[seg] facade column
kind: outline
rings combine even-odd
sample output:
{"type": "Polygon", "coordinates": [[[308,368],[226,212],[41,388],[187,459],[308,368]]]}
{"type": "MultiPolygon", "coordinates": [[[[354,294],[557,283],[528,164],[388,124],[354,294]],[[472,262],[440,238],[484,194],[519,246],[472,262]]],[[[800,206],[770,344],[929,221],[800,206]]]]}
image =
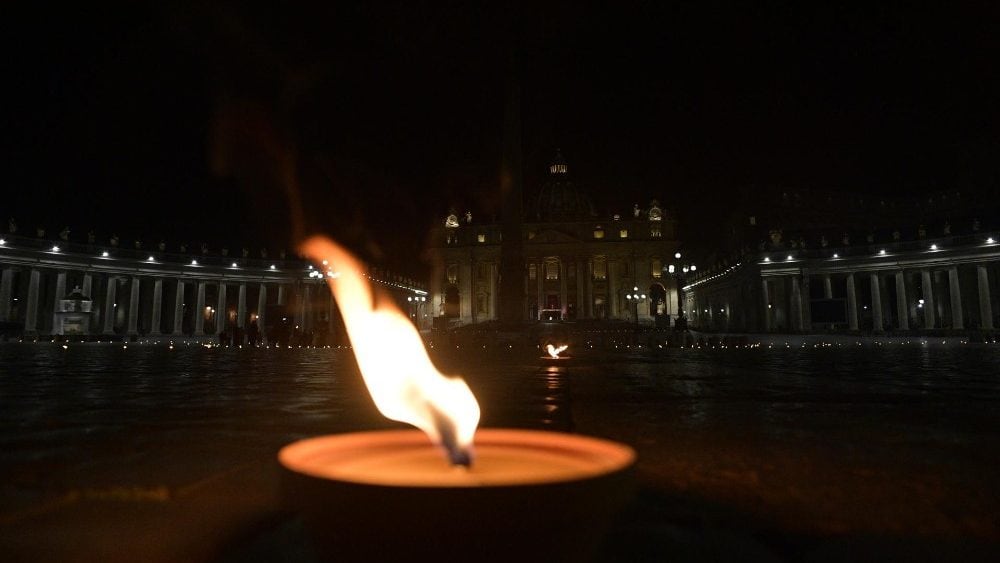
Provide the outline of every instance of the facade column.
{"type": "Polygon", "coordinates": [[[160,325],[161,327],[162,307],[162,279],[158,278],[154,280],[150,329],[150,335],[155,335],[157,336],[161,334],[160,325]]]}
{"type": "Polygon", "coordinates": [[[924,328],[932,330],[935,326],[935,308],[933,288],[933,279],[930,270],[925,270],[921,272],[922,282],[922,290],[924,302],[923,306],[924,316],[924,328]]]}
{"type": "Polygon", "coordinates": [[[952,314],[952,329],[964,329],[964,317],[961,298],[959,278],[957,267],[953,266],[948,271],[950,297],[950,301],[952,314]]]}
{"type": "Polygon", "coordinates": [[[539,317],[533,320],[539,320],[541,310],[546,307],[544,287],[545,275],[545,260],[538,260],[536,267],[536,290],[537,294],[536,298],[537,302],[537,310],[539,314],[539,317]]]}
{"type": "Polygon", "coordinates": [[[35,268],[30,271],[24,329],[24,334],[33,336],[37,334],[37,321],[38,305],[40,289],[40,280],[41,272],[35,268]]]}
{"type": "Polygon", "coordinates": [[[567,301],[568,297],[567,268],[563,258],[560,256],[559,263],[560,289],[560,297],[561,319],[565,319],[567,317],[568,309],[568,305],[567,301]]]}
{"type": "Polygon", "coordinates": [[[909,312],[906,294],[905,278],[904,273],[902,271],[895,273],[895,278],[898,324],[899,330],[909,330],[908,322],[909,318],[908,312],[909,312]]]}
{"type": "Polygon", "coordinates": [[[859,325],[855,281],[855,277],[853,273],[849,273],[846,278],[847,308],[847,313],[849,330],[855,331],[859,329],[859,325]]]}
{"type": "Polygon", "coordinates": [[[593,293],[593,258],[587,260],[587,264],[584,281],[585,283],[584,307],[586,318],[594,318],[593,305],[594,298],[593,293]]]}
{"type": "Polygon", "coordinates": [[[116,307],[117,279],[110,275],[107,280],[106,297],[104,307],[104,320],[103,333],[106,335],[113,335],[116,313],[116,307]]]}
{"type": "MultiPolygon", "coordinates": [[[[238,295],[237,314],[236,325],[241,331],[247,327],[246,316],[247,318],[246,290],[247,290],[245,282],[239,284],[238,295]]],[[[241,341],[239,344],[243,343],[241,337],[241,341]]]]}
{"type": "Polygon", "coordinates": [[[979,299],[981,322],[981,328],[985,330],[994,330],[993,320],[988,271],[985,265],[977,265],[979,299]]]}
{"type": "Polygon", "coordinates": [[[277,303],[278,305],[283,306],[286,304],[286,300],[285,285],[283,284],[278,284],[277,303]]]}
{"type": "Polygon", "coordinates": [[[92,278],[91,274],[87,273],[83,277],[81,292],[86,298],[91,298],[92,288],[92,278]]]}
{"type": "Polygon", "coordinates": [[[577,258],[574,265],[576,278],[576,318],[585,318],[585,292],[584,288],[585,280],[585,267],[583,262],[578,258],[577,258]]]}
{"type": "Polygon", "coordinates": [[[265,325],[267,301],[267,284],[261,283],[259,288],[257,308],[257,315],[258,339],[261,344],[263,344],[265,335],[265,325]]]}
{"type": "Polygon", "coordinates": [[[138,335],[138,314],[140,290],[140,281],[138,277],[132,277],[129,298],[129,306],[127,322],[127,336],[133,336],[138,335]]]}
{"type": "MultiPolygon", "coordinates": [[[[494,261],[490,265],[490,319],[497,320],[499,319],[498,304],[498,275],[499,277],[498,264],[494,261]]],[[[421,323],[417,326],[423,326],[421,323]]]]}
{"type": "Polygon", "coordinates": [[[881,294],[879,284],[879,276],[877,272],[872,272],[871,277],[872,315],[874,332],[883,332],[884,328],[882,309],[881,294]]]}
{"type": "Polygon", "coordinates": [[[608,277],[607,283],[608,291],[608,303],[609,311],[608,317],[612,319],[620,319],[618,287],[618,272],[617,261],[613,261],[609,258],[606,262],[607,273],[608,277]]]}
{"type": "Polygon", "coordinates": [[[194,336],[204,336],[204,325],[205,315],[204,313],[206,297],[206,282],[202,281],[199,281],[197,287],[197,294],[196,305],[194,315],[194,336]]]}
{"type": "Polygon", "coordinates": [[[762,300],[763,316],[762,314],[763,323],[762,323],[764,332],[770,332],[771,328],[771,316],[769,290],[769,281],[765,278],[761,278],[762,293],[761,294],[762,300]]]}
{"type": "Polygon", "coordinates": [[[223,280],[218,283],[217,293],[216,316],[216,334],[218,335],[225,332],[228,318],[227,301],[227,285],[223,280]]]}
{"type": "Polygon", "coordinates": [[[823,276],[824,292],[824,299],[833,299],[832,282],[831,275],[827,274],[823,276]]]}
{"type": "Polygon", "coordinates": [[[10,314],[12,302],[12,296],[13,280],[15,272],[12,268],[5,268],[2,272],[2,278],[0,278],[0,322],[5,322],[10,320],[10,314]]]}
{"type": "Polygon", "coordinates": [[[66,297],[66,271],[61,271],[57,273],[55,293],[53,300],[53,307],[52,324],[50,334],[62,334],[61,326],[59,326],[57,314],[60,308],[60,301],[66,297]]]}
{"type": "Polygon", "coordinates": [[[181,336],[183,329],[183,313],[184,289],[185,285],[183,281],[178,280],[175,291],[175,303],[172,334],[175,336],[181,336]]]}

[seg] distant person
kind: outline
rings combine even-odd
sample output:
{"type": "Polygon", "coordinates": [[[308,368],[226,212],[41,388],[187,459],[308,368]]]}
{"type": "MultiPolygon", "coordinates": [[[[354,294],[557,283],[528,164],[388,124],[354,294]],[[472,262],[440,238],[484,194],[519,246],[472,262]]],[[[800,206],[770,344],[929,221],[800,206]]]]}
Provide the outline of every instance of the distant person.
{"type": "Polygon", "coordinates": [[[259,334],[259,329],[258,324],[256,320],[251,321],[250,325],[247,331],[248,341],[249,346],[256,347],[257,345],[259,334]]]}

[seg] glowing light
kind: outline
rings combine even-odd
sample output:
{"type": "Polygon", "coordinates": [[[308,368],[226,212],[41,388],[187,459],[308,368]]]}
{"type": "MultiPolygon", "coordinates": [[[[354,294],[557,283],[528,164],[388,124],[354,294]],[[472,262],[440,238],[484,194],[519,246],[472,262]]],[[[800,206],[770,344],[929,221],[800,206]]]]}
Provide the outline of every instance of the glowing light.
{"type": "Polygon", "coordinates": [[[147,259],[147,261],[152,262],[156,261],[155,260],[154,256],[150,255],[147,259]]]}
{"type": "Polygon", "coordinates": [[[411,424],[421,429],[436,443],[445,448],[452,463],[466,465],[470,463],[473,438],[480,418],[479,405],[466,383],[461,378],[442,375],[432,364],[419,334],[407,316],[388,300],[381,300],[376,304],[371,286],[364,279],[362,265],[343,248],[323,237],[312,237],[301,246],[302,252],[312,259],[328,260],[336,266],[338,276],[328,276],[327,281],[342,315],[348,336],[365,383],[379,411],[388,418],[411,424]]]}
{"type": "Polygon", "coordinates": [[[563,345],[556,347],[551,344],[547,344],[546,350],[551,358],[555,359],[559,358],[559,354],[566,350],[568,347],[568,345],[563,345]]]}
{"type": "Polygon", "coordinates": [[[833,255],[833,259],[834,257],[835,259],[839,258],[839,254],[838,253],[834,253],[833,255]]]}
{"type": "Polygon", "coordinates": [[[938,250],[938,246],[935,244],[931,244],[930,246],[930,250],[938,250]]]}
{"type": "Polygon", "coordinates": [[[885,256],[886,254],[886,250],[884,249],[880,249],[878,254],[881,256],[885,256]]]}
{"type": "Polygon", "coordinates": [[[6,240],[2,238],[0,238],[0,246],[4,246],[6,244],[6,240]]]}
{"type": "Polygon", "coordinates": [[[991,238],[993,237],[988,237],[986,242],[989,244],[993,244],[995,243],[995,239],[991,238]]]}
{"type": "Polygon", "coordinates": [[[786,258],[787,261],[791,261],[793,260],[793,256],[792,255],[788,255],[786,258]]]}
{"type": "Polygon", "coordinates": [[[60,247],[58,246],[53,246],[51,249],[52,252],[58,252],[60,251],[60,247]]]}
{"type": "Polygon", "coordinates": [[[192,266],[197,266],[198,264],[197,260],[192,260],[191,263],[192,266]]]}
{"type": "Polygon", "coordinates": [[[273,264],[271,264],[269,269],[272,270],[276,270],[276,266],[273,264]]]}
{"type": "Polygon", "coordinates": [[[682,256],[680,252],[676,252],[674,255],[675,259],[680,259],[682,256]]]}
{"type": "Polygon", "coordinates": [[[235,262],[234,261],[231,265],[232,268],[237,268],[237,263],[235,262]]]}
{"type": "Polygon", "coordinates": [[[109,253],[107,251],[103,251],[101,255],[101,256],[105,258],[109,257],[109,253]]]}

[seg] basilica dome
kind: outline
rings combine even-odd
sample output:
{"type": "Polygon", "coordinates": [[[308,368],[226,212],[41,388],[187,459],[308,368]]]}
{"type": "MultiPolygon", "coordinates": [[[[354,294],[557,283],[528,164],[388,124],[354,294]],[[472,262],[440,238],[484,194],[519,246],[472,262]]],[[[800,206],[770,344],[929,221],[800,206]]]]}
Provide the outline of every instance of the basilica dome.
{"type": "Polygon", "coordinates": [[[556,156],[549,168],[549,177],[540,190],[534,208],[530,211],[533,216],[528,218],[541,221],[569,221],[586,220],[596,216],[595,208],[591,199],[580,191],[577,187],[569,178],[568,166],[558,150],[556,156]]]}

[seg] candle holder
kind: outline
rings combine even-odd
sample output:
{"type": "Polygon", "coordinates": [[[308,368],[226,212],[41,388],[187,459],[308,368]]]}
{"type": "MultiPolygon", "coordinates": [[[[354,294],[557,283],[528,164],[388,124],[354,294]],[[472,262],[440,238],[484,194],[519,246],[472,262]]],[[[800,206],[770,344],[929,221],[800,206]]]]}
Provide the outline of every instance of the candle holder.
{"type": "Polygon", "coordinates": [[[475,458],[470,468],[451,466],[441,451],[419,430],[388,430],[323,436],[292,443],[279,452],[285,498],[299,512],[321,556],[338,561],[535,561],[585,560],[592,558],[615,515],[633,495],[632,472],[636,453],[628,446],[595,438],[554,432],[512,429],[479,429],[475,439],[475,458]]]}

